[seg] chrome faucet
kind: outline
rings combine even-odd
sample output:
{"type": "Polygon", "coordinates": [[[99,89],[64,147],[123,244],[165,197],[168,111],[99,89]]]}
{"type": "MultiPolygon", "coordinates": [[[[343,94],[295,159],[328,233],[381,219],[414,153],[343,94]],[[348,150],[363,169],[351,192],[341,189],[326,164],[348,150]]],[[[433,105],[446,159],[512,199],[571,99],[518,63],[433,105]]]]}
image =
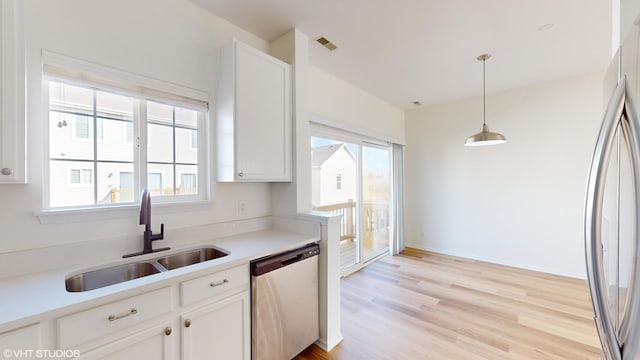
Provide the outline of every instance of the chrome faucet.
{"type": "Polygon", "coordinates": [[[159,234],[153,234],[151,227],[151,202],[149,190],[144,189],[141,197],[140,220],[140,225],[145,225],[145,230],[143,236],[143,251],[136,253],[124,255],[123,258],[167,250],[171,249],[168,247],[157,249],[153,249],[152,242],[158,240],[162,240],[164,237],[164,224],[161,224],[161,230],[159,234]]]}

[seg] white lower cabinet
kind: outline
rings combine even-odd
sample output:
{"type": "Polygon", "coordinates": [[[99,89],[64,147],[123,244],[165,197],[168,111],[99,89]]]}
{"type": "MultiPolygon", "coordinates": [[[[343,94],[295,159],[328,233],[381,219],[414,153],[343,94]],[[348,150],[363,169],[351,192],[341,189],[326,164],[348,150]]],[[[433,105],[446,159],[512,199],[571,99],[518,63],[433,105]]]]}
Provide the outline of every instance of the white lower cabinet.
{"type": "Polygon", "coordinates": [[[40,334],[39,327],[35,325],[0,334],[0,350],[4,348],[30,349],[37,348],[39,334],[60,351],[64,351],[66,358],[99,359],[127,360],[148,359],[152,360],[187,359],[251,360],[249,274],[248,263],[231,268],[181,279],[163,288],[124,298],[89,308],[85,307],[67,315],[54,319],[41,319],[46,322],[56,324],[40,334]]]}
{"type": "Polygon", "coordinates": [[[175,334],[169,322],[166,322],[135,333],[135,334],[113,342],[95,349],[91,351],[81,354],[81,359],[92,360],[96,359],[115,360],[135,360],[144,359],[167,360],[172,359],[173,351],[174,338],[178,338],[179,334],[175,334]]]}
{"type": "Polygon", "coordinates": [[[250,298],[248,290],[223,300],[187,313],[182,316],[182,360],[218,359],[233,360],[250,360],[250,310],[249,306],[250,298]]]}
{"type": "MultiPolygon", "coordinates": [[[[27,355],[31,351],[40,350],[39,328],[38,324],[28,326],[24,327],[0,334],[0,359],[28,358],[32,357],[27,355]]],[[[35,358],[35,354],[33,354],[33,358],[35,358]]]]}
{"type": "Polygon", "coordinates": [[[219,271],[199,272],[191,277],[183,277],[161,288],[126,297],[116,298],[107,304],[97,298],[94,303],[87,303],[61,317],[36,319],[36,324],[0,332],[0,359],[31,358],[45,358],[130,360],[147,359],[151,360],[200,359],[251,360],[250,321],[249,266],[245,264],[219,271]],[[37,350],[56,352],[40,356],[37,350]]]}
{"type": "Polygon", "coordinates": [[[172,312],[171,288],[167,287],[158,290],[127,298],[79,312],[58,319],[58,344],[61,349],[65,349],[90,347],[92,343],[102,342],[113,337],[120,337],[129,335],[141,330],[140,326],[154,320],[158,321],[162,315],[168,316],[172,312]]]}

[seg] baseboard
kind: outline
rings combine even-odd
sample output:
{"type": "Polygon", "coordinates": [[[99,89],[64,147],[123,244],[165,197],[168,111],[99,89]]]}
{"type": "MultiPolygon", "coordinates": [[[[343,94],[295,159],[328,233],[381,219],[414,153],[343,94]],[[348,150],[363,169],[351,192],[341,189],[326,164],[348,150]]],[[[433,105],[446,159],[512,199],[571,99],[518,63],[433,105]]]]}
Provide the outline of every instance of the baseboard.
{"type": "Polygon", "coordinates": [[[487,262],[499,265],[509,266],[511,267],[534,271],[584,280],[586,280],[586,274],[569,272],[562,270],[547,267],[543,267],[535,265],[510,262],[503,259],[494,258],[483,256],[479,256],[478,254],[470,253],[455,252],[444,249],[429,247],[425,247],[412,243],[410,244],[406,244],[407,247],[452,256],[474,260],[487,262]]]}
{"type": "Polygon", "coordinates": [[[344,339],[340,333],[338,336],[334,336],[331,341],[327,341],[327,340],[321,338],[316,341],[315,345],[327,352],[329,352],[336,346],[341,342],[344,340],[344,339]]]}

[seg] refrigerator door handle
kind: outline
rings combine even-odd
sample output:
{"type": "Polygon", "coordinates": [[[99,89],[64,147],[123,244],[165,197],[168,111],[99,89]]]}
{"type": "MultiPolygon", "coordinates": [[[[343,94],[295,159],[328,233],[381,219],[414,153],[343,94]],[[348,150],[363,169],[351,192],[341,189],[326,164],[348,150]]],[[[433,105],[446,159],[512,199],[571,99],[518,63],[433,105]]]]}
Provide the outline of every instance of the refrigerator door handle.
{"type": "MultiPolygon", "coordinates": [[[[620,341],[622,345],[622,359],[637,359],[640,355],[640,346],[637,340],[640,338],[640,324],[638,320],[640,317],[640,286],[638,286],[640,279],[640,263],[637,262],[640,257],[640,248],[638,240],[640,233],[640,222],[635,220],[634,237],[635,265],[634,265],[629,283],[628,294],[621,322],[620,337],[620,341]]],[[[632,165],[634,194],[633,193],[636,212],[640,210],[640,121],[633,97],[633,93],[628,87],[626,90],[624,114],[627,120],[627,133],[632,165]]],[[[626,83],[627,87],[631,84],[626,83]]]]}
{"type": "Polygon", "coordinates": [[[589,173],[585,209],[585,251],[588,283],[595,315],[595,320],[601,343],[607,359],[621,360],[621,348],[618,342],[612,319],[605,295],[608,285],[604,274],[603,261],[603,255],[601,250],[602,238],[602,217],[606,170],[614,143],[615,133],[625,108],[626,82],[624,76],[619,82],[608,104],[596,144],[589,173]]]}

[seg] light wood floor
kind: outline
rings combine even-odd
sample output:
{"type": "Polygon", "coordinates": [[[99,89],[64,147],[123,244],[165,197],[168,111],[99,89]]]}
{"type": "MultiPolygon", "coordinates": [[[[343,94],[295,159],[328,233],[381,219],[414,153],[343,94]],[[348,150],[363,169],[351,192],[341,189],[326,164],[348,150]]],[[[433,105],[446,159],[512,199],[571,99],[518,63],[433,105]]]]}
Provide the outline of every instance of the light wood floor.
{"type": "MultiPolygon", "coordinates": [[[[384,231],[374,232],[365,232],[362,237],[363,247],[362,249],[363,253],[362,255],[366,260],[376,256],[384,249],[388,249],[389,245],[389,236],[388,229],[384,231]]],[[[341,257],[341,268],[345,269],[352,265],[354,265],[356,261],[356,254],[357,240],[343,240],[340,245],[341,257]]]]}
{"type": "Polygon", "coordinates": [[[343,342],[328,354],[313,345],[298,356],[297,360],[314,359],[493,359],[600,359],[601,351],[592,318],[592,310],[585,281],[410,249],[399,256],[388,256],[342,280],[342,322],[343,342]]]}

